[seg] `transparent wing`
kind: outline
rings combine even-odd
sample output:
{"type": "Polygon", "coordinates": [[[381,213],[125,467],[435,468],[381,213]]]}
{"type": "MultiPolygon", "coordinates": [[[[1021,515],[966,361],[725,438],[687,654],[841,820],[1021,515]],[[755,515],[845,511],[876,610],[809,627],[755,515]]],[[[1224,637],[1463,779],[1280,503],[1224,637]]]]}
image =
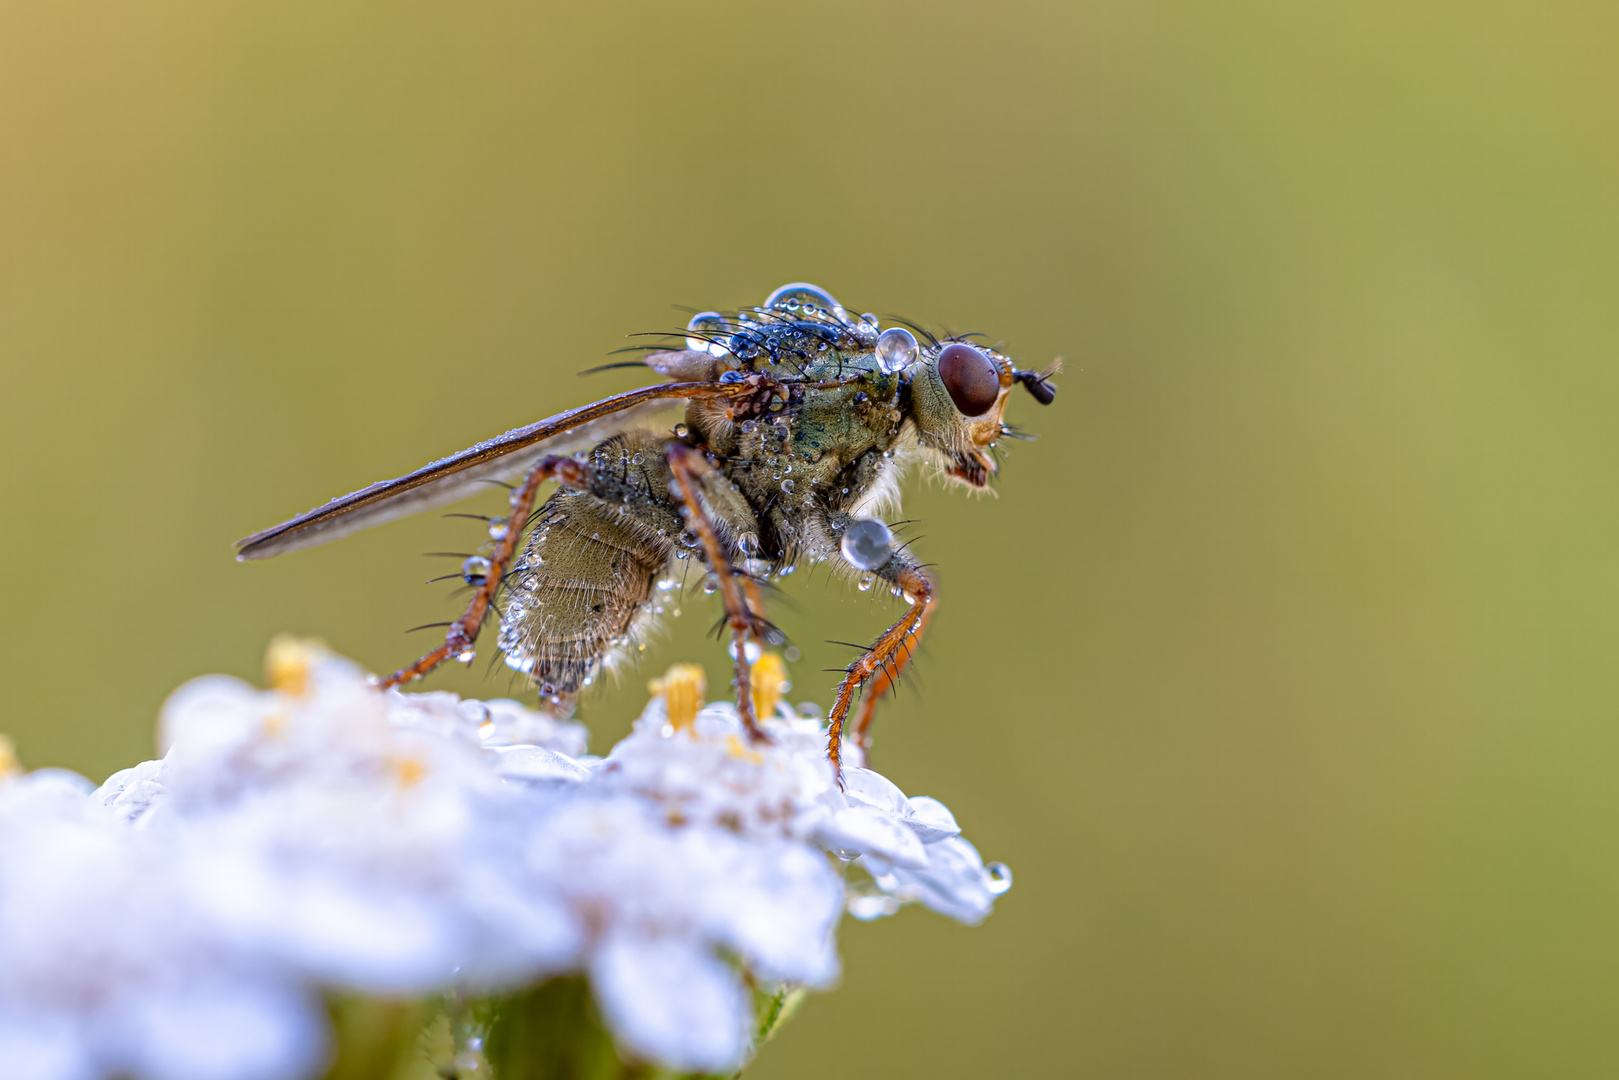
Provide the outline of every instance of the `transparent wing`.
{"type": "Polygon", "coordinates": [[[238,560],[259,559],[323,544],[373,526],[452,503],[483,489],[482,481],[511,479],[522,475],[543,454],[573,451],[582,445],[590,445],[638,419],[694,398],[710,399],[738,396],[744,384],[722,384],[705,381],[662,384],[621,393],[510,431],[400,477],[367,486],[237,542],[238,560]]]}

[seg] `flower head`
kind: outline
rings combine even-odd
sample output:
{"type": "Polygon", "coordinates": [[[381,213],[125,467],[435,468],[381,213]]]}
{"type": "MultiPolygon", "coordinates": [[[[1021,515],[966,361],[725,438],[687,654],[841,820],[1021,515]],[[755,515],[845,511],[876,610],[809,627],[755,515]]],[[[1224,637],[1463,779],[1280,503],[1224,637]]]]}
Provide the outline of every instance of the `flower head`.
{"type": "Polygon", "coordinates": [[[493,992],[576,971],[587,974],[606,1022],[626,1053],[683,1070],[733,1069],[748,1054],[753,1023],[748,985],[828,986],[839,974],[833,931],[843,909],[871,918],[913,900],[968,923],[985,917],[1005,878],[983,865],[942,803],[906,796],[876,772],[850,768],[840,789],[824,756],[824,727],[781,704],[761,721],[771,742],[750,745],[732,705],[700,705],[702,689],[689,674],[672,673],[623,741],[604,758],[586,757],[584,729],[512,702],[376,691],[355,666],[305,642],[278,641],[269,661],[270,691],[216,675],[186,683],[164,705],[160,726],[164,757],[116,774],[99,788],[51,769],[0,781],[0,1040],[0,1053],[55,1078],[132,1075],[177,1080],[309,1076],[326,1055],[316,993],[329,988],[388,995],[493,992]],[[847,898],[844,867],[857,862],[870,878],[847,898]]]}

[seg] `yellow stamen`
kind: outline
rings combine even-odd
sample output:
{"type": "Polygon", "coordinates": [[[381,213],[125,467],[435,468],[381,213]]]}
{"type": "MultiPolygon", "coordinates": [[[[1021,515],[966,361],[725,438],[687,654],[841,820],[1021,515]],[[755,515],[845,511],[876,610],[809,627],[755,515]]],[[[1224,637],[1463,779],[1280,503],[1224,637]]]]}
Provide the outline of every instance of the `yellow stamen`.
{"type": "Polygon", "coordinates": [[[395,758],[391,761],[397,773],[399,782],[401,787],[408,788],[420,781],[426,774],[427,770],[425,765],[419,760],[412,758],[395,758]]]}
{"type": "Polygon", "coordinates": [[[784,693],[790,687],[784,662],[778,653],[766,651],[752,664],[750,683],[755,715],[761,720],[774,715],[784,693]]]}
{"type": "Polygon", "coordinates": [[[301,697],[307,692],[310,672],[313,665],[327,651],[323,643],[317,640],[301,638],[288,634],[281,634],[272,639],[265,660],[266,683],[270,688],[292,697],[301,697]]]}
{"type": "Polygon", "coordinates": [[[764,756],[759,751],[746,747],[736,735],[729,735],[727,739],[727,752],[732,756],[753,764],[761,764],[764,756]]]}
{"type": "Polygon", "coordinates": [[[662,678],[649,682],[649,692],[663,697],[668,721],[676,730],[691,729],[698,712],[703,707],[706,688],[706,675],[702,666],[686,663],[678,663],[671,666],[662,678]]]}
{"type": "Polygon", "coordinates": [[[0,778],[4,778],[19,775],[24,771],[17,754],[13,740],[8,736],[0,735],[0,778]]]}

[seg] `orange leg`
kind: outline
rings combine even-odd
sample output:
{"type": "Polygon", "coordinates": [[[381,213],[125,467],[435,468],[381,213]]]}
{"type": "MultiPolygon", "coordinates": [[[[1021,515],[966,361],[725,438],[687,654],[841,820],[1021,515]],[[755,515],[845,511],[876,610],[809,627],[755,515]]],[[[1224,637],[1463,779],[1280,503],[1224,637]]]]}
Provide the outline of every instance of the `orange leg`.
{"type": "Polygon", "coordinates": [[[855,743],[863,749],[869,744],[868,731],[878,698],[897,681],[899,674],[909,662],[937,604],[937,590],[932,578],[919,566],[905,565],[892,577],[911,600],[911,607],[904,617],[883,633],[863,655],[850,666],[838,688],[829,718],[828,755],[841,787],[842,781],[842,737],[846,719],[857,689],[868,682],[854,728],[855,743]]]}
{"type": "Polygon", "coordinates": [[[588,484],[589,468],[570,457],[547,455],[537,462],[514,493],[507,531],[497,543],[491,558],[489,571],[462,615],[447,631],[445,644],[406,667],[379,681],[379,688],[386,689],[419,679],[447,660],[460,657],[472,648],[484,620],[490,610],[504,575],[516,550],[525,524],[533,508],[539,487],[548,480],[555,479],[566,485],[583,488],[588,484]]]}
{"type": "Polygon", "coordinates": [[[683,516],[702,544],[711,570],[717,576],[733,641],[735,673],[734,681],[737,710],[752,742],[766,743],[771,741],[754,716],[750,682],[750,669],[745,647],[749,634],[764,639],[767,625],[748,603],[740,581],[732,572],[729,558],[722,548],[717,534],[698,498],[699,476],[711,470],[709,464],[696,452],[682,443],[670,443],[666,451],[668,462],[681,494],[683,516]]]}

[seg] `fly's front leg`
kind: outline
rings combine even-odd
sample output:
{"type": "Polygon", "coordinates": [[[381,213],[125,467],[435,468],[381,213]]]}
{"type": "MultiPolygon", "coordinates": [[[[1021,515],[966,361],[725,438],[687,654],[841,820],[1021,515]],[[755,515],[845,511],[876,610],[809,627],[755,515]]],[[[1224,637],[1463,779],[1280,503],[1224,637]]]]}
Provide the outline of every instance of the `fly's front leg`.
{"type": "Polygon", "coordinates": [[[583,487],[588,484],[589,472],[587,467],[571,457],[546,455],[533,466],[513,493],[507,530],[497,543],[487,572],[461,617],[452,624],[446,634],[445,644],[419,659],[416,663],[382,679],[378,684],[383,690],[419,679],[447,660],[462,657],[470,650],[489,611],[519,542],[523,527],[532,511],[539,487],[548,480],[555,479],[568,486],[583,487]]]}
{"type": "Polygon", "coordinates": [[[905,552],[897,552],[876,572],[878,577],[899,586],[910,607],[905,616],[885,631],[860,658],[850,665],[838,688],[829,716],[828,755],[841,786],[842,740],[846,720],[857,690],[865,683],[864,697],[854,723],[854,740],[862,754],[869,745],[868,731],[878,699],[897,682],[900,673],[911,660],[937,604],[937,587],[931,576],[905,552]]]}
{"type": "Polygon", "coordinates": [[[728,622],[732,632],[735,670],[734,679],[737,711],[752,741],[758,743],[771,741],[754,716],[746,643],[750,634],[763,639],[767,631],[763,618],[751,607],[715,529],[699,499],[699,477],[712,471],[712,467],[697,453],[683,443],[670,443],[665,452],[682,504],[681,513],[702,544],[710,567],[718,579],[728,622]]]}

